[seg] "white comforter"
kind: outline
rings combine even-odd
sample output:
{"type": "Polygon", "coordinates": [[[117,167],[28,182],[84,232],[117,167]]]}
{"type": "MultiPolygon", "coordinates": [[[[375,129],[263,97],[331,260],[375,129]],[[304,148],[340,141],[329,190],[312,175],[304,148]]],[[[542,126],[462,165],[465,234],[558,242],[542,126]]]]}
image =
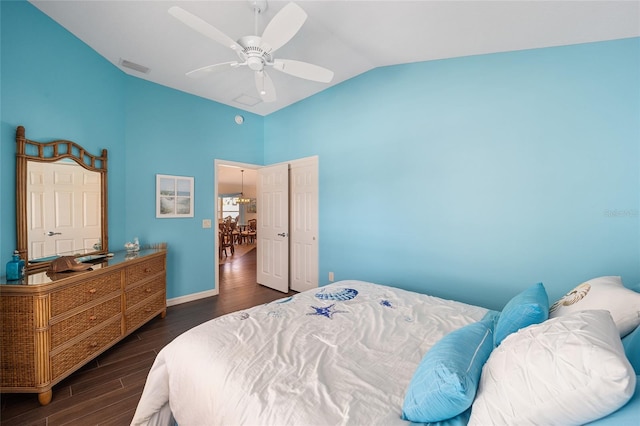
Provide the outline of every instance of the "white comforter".
{"type": "Polygon", "coordinates": [[[361,281],[342,281],[257,307],[220,317],[198,326],[178,337],[161,351],[154,362],[133,420],[133,425],[170,425],[175,420],[181,426],[218,425],[289,425],[406,424],[400,417],[405,391],[413,373],[425,352],[446,333],[481,319],[488,311],[483,308],[361,281]]]}

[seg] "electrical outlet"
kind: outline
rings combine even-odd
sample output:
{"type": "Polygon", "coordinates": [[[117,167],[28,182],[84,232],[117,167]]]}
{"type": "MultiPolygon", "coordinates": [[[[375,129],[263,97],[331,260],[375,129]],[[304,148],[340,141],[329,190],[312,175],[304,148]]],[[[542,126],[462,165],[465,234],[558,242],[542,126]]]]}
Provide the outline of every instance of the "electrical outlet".
{"type": "Polygon", "coordinates": [[[329,280],[330,282],[334,282],[334,274],[333,272],[329,272],[329,280]]]}
{"type": "Polygon", "coordinates": [[[212,221],[209,219],[203,219],[202,224],[202,228],[211,228],[212,226],[212,221]]]}

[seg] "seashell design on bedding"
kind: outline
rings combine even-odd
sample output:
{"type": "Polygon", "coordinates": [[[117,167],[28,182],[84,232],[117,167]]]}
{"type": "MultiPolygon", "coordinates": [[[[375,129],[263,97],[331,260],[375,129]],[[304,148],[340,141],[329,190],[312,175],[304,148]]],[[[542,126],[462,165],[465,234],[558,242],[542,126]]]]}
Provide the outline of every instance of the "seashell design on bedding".
{"type": "Polygon", "coordinates": [[[267,315],[270,317],[275,318],[281,318],[285,316],[284,311],[281,309],[277,309],[275,310],[269,311],[267,315]]]}
{"type": "Polygon", "coordinates": [[[584,298],[588,293],[592,286],[588,283],[584,283],[579,285],[565,295],[551,306],[549,312],[553,312],[562,306],[569,306],[574,304],[578,302],[584,298]]]}
{"type": "Polygon", "coordinates": [[[337,313],[348,313],[347,311],[339,310],[335,309],[335,303],[333,304],[325,307],[321,307],[311,306],[311,307],[314,311],[315,312],[307,313],[307,315],[312,315],[323,316],[330,319],[333,319],[333,315],[337,313]]]}
{"type": "Polygon", "coordinates": [[[325,291],[326,289],[321,290],[315,294],[315,297],[322,300],[328,300],[343,301],[350,300],[354,298],[358,295],[358,291],[354,289],[348,288],[344,288],[337,291],[331,292],[325,291]]]}
{"type": "Polygon", "coordinates": [[[249,318],[250,317],[249,313],[245,312],[240,312],[235,314],[236,319],[241,320],[245,320],[249,318]]]}
{"type": "Polygon", "coordinates": [[[391,308],[395,308],[392,303],[392,302],[386,299],[381,299],[379,302],[380,305],[386,307],[391,308]]]}

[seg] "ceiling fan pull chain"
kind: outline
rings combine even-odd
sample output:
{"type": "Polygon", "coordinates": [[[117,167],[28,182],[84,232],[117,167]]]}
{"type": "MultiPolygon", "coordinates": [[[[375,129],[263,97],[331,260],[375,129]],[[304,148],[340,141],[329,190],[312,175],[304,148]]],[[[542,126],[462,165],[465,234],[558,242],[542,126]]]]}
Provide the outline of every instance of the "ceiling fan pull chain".
{"type": "Polygon", "coordinates": [[[254,33],[257,37],[259,35],[258,32],[258,16],[260,12],[259,8],[257,6],[255,7],[254,8],[254,33]]]}
{"type": "Polygon", "coordinates": [[[261,71],[257,73],[257,80],[256,78],[257,87],[258,91],[261,96],[266,94],[265,90],[264,77],[264,71],[261,71]]]}

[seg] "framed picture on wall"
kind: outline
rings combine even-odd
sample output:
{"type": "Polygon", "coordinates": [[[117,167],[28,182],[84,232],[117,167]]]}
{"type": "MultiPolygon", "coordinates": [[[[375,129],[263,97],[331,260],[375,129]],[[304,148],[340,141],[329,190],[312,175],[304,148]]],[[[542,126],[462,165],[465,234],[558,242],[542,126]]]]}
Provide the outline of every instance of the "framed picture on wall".
{"type": "Polygon", "coordinates": [[[248,213],[257,213],[257,211],[256,198],[251,198],[249,203],[247,204],[246,211],[248,213]]]}
{"type": "Polygon", "coordinates": [[[181,218],[194,217],[194,178],[190,177],[166,175],[156,174],[156,218],[181,218]]]}

